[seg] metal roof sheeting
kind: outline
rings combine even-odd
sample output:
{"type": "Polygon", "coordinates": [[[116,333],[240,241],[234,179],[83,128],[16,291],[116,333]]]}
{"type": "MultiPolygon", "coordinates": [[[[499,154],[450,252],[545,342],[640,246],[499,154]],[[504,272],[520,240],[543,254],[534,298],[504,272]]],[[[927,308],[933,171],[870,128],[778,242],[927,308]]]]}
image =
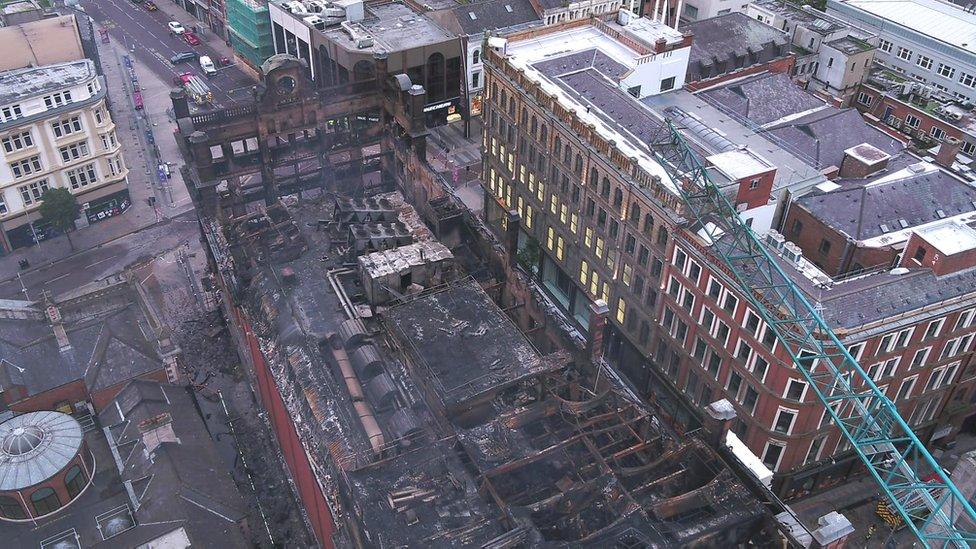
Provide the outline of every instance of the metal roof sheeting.
{"type": "Polygon", "coordinates": [[[74,418],[64,413],[49,411],[39,411],[16,416],[0,425],[0,491],[17,490],[38,484],[57,474],[77,455],[83,440],[82,428],[74,418]]]}

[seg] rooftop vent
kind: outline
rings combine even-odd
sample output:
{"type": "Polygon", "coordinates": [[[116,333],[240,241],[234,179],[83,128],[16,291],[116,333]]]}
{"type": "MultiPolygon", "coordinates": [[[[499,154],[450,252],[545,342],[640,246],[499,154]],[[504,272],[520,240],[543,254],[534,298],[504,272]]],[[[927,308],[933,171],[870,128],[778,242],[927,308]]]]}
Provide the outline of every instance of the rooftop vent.
{"type": "Polygon", "coordinates": [[[787,260],[795,264],[802,258],[802,251],[797,245],[792,242],[788,241],[784,243],[782,250],[782,257],[787,260]]]}

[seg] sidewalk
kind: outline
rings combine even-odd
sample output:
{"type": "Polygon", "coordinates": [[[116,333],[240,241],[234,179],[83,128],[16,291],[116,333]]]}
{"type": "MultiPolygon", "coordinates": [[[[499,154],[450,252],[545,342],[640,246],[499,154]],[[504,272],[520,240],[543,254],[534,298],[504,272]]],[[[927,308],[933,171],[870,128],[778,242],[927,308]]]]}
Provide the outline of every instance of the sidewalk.
{"type": "Polygon", "coordinates": [[[15,250],[0,260],[0,280],[8,280],[18,275],[20,259],[29,260],[31,270],[37,270],[53,263],[151,226],[192,209],[192,205],[177,168],[181,161],[177,145],[172,135],[175,125],[167,120],[166,109],[169,104],[169,83],[163,81],[133,59],[135,69],[146,106],[143,114],[135,110],[131,101],[131,80],[121,62],[124,49],[113,41],[108,44],[97,43],[108,90],[112,118],[116,125],[116,134],[122,145],[123,156],[129,171],[128,178],[131,206],[124,214],[95,223],[72,232],[71,237],[76,249],[71,249],[66,236],[59,236],[29,247],[15,250]],[[172,177],[165,186],[157,184],[155,159],[146,150],[145,125],[153,125],[156,144],[163,160],[171,163],[172,177]],[[149,197],[155,197],[159,217],[149,203],[149,197]]]}

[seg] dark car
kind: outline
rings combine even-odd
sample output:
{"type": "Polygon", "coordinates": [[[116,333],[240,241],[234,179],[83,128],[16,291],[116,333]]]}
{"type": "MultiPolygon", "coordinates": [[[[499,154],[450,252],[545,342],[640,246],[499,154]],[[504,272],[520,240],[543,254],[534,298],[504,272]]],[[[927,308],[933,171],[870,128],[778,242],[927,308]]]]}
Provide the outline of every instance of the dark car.
{"type": "Polygon", "coordinates": [[[171,58],[171,62],[175,65],[184,62],[197,60],[198,54],[194,52],[183,52],[175,55],[171,58]]]}

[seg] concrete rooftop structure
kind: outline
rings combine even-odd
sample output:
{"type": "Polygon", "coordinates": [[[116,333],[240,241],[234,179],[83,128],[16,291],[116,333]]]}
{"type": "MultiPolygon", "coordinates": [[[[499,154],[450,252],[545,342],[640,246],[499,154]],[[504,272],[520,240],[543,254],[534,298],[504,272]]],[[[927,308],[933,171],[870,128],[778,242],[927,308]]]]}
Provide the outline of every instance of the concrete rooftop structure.
{"type": "Polygon", "coordinates": [[[87,59],[77,61],[60,63],[36,67],[30,67],[12,70],[0,73],[0,105],[14,102],[21,98],[38,96],[46,93],[68,88],[91,79],[96,76],[94,63],[87,59]]]}

